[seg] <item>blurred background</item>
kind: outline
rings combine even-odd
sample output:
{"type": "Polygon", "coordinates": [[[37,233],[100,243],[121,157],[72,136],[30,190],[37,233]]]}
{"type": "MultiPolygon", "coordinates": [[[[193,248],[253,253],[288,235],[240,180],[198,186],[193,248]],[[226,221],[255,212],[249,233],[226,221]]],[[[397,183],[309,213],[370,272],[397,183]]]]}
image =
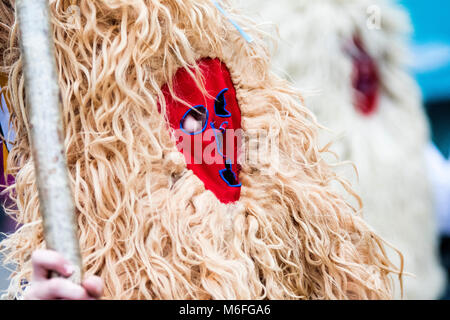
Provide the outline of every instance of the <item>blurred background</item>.
{"type": "Polygon", "coordinates": [[[450,150],[450,45],[450,22],[449,18],[450,8],[450,1],[445,1],[401,0],[400,3],[408,9],[414,25],[414,32],[411,44],[414,57],[413,65],[411,67],[414,74],[422,89],[426,109],[430,119],[433,131],[433,140],[445,157],[449,158],[450,150]]]}
{"type": "MultiPolygon", "coordinates": [[[[422,90],[425,108],[430,121],[432,132],[432,140],[447,161],[448,168],[450,152],[450,21],[449,17],[450,9],[450,1],[401,0],[400,2],[409,12],[414,25],[414,33],[410,43],[414,59],[411,68],[422,90]]],[[[439,221],[441,232],[440,249],[442,262],[446,268],[450,279],[450,231],[448,227],[450,218],[448,214],[439,221]]],[[[448,285],[444,299],[450,299],[450,285],[448,285]]],[[[449,174],[443,173],[445,178],[450,179],[449,174]]]]}
{"type": "MultiPolygon", "coordinates": [[[[414,33],[410,43],[413,55],[413,59],[410,67],[422,90],[423,94],[424,104],[430,123],[433,141],[446,163],[449,173],[450,167],[449,163],[450,151],[450,16],[450,1],[431,0],[427,1],[421,0],[398,0],[409,12],[414,26],[414,33]]],[[[441,225],[440,250],[442,262],[446,268],[450,279],[450,226],[450,211],[447,218],[443,217],[439,222],[441,225]]],[[[0,208],[0,227],[2,232],[12,231],[12,225],[0,208]]],[[[0,290],[6,289],[8,285],[8,271],[0,267],[0,290]]],[[[448,285],[447,291],[442,299],[450,299],[450,285],[448,285]]],[[[450,199],[446,202],[450,204],[450,199]]]]}

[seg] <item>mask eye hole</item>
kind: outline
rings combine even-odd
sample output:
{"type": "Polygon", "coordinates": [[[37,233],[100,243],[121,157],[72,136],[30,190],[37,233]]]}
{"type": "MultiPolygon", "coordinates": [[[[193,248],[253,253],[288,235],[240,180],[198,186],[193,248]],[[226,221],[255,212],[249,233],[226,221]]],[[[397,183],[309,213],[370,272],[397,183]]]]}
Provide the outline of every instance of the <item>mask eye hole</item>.
{"type": "Polygon", "coordinates": [[[220,91],[215,100],[215,112],[218,117],[226,118],[231,117],[231,113],[226,109],[227,103],[225,98],[225,94],[228,90],[228,88],[226,88],[221,91],[220,91]]]}
{"type": "Polygon", "coordinates": [[[209,115],[208,111],[203,105],[198,105],[190,109],[185,113],[180,122],[180,129],[185,133],[191,135],[196,135],[202,133],[206,129],[208,121],[209,115]]]}
{"type": "Polygon", "coordinates": [[[227,162],[226,167],[226,169],[220,170],[219,173],[222,179],[231,187],[241,187],[241,183],[239,183],[236,177],[236,175],[233,171],[232,168],[232,164],[229,162],[227,162]]]}

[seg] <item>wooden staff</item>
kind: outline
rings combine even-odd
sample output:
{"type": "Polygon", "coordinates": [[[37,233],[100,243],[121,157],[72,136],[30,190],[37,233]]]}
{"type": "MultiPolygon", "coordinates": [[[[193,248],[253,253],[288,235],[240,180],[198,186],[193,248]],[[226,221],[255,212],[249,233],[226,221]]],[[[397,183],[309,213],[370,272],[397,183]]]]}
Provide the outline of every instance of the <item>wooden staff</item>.
{"type": "Polygon", "coordinates": [[[81,260],[76,230],[75,215],[75,209],[70,187],[64,143],[64,135],[62,119],[62,108],[56,68],[53,40],[50,21],[50,10],[48,0],[16,0],[16,9],[21,37],[20,37],[24,69],[27,103],[30,120],[31,142],[32,154],[34,161],[41,213],[43,218],[46,244],[48,248],[56,251],[63,255],[76,269],[71,278],[74,282],[79,284],[81,280],[81,260]]]}

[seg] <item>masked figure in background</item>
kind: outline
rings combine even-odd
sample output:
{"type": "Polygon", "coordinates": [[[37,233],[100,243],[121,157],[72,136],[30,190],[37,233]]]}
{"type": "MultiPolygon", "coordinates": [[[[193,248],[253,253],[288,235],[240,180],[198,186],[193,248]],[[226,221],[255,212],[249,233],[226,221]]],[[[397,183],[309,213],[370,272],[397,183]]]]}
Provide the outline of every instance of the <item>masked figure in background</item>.
{"type": "MultiPolygon", "coordinates": [[[[209,0],[59,1],[50,0],[64,116],[66,151],[77,212],[78,229],[85,275],[99,275],[105,281],[105,298],[124,299],[384,299],[392,297],[392,282],[400,272],[386,257],[383,242],[362,220],[359,209],[351,207],[343,195],[333,190],[333,183],[343,183],[349,196],[358,197],[323,159],[317,140],[317,125],[302,104],[301,96],[289,84],[269,71],[269,56],[261,33],[250,20],[238,14],[224,1],[220,6],[209,0]],[[258,143],[256,148],[249,148],[252,132],[263,132],[262,136],[278,142],[270,144],[271,152],[258,143]],[[71,21],[68,12],[76,12],[75,22],[71,21]],[[260,161],[251,155],[257,148],[260,161]],[[242,132],[240,139],[228,132],[242,132]]],[[[11,102],[11,121],[17,136],[9,157],[16,181],[12,188],[17,208],[15,214],[22,227],[0,244],[8,260],[17,265],[9,290],[16,298],[22,294],[24,280],[31,281],[31,252],[45,246],[28,135],[21,56],[4,54],[3,70],[8,73],[11,102]]],[[[11,46],[17,44],[18,31],[15,22],[8,31],[11,46]]]]}
{"type": "MultiPolygon", "coordinates": [[[[437,235],[431,192],[427,178],[424,156],[429,137],[425,115],[421,107],[419,90],[413,80],[405,71],[405,48],[402,37],[410,25],[407,16],[390,1],[286,0],[275,2],[267,1],[264,6],[258,1],[245,2],[250,12],[278,25],[281,38],[288,42],[280,47],[274,64],[276,68],[285,71],[299,88],[320,90],[305,97],[305,105],[312,110],[320,122],[342,136],[332,149],[338,155],[340,160],[350,160],[357,165],[359,176],[359,191],[363,199],[364,217],[371,226],[404,254],[406,271],[416,275],[405,279],[405,297],[413,299],[429,299],[438,298],[445,284],[443,271],[438,260],[437,235]]],[[[330,138],[324,134],[321,138],[325,140],[330,138]]]]}

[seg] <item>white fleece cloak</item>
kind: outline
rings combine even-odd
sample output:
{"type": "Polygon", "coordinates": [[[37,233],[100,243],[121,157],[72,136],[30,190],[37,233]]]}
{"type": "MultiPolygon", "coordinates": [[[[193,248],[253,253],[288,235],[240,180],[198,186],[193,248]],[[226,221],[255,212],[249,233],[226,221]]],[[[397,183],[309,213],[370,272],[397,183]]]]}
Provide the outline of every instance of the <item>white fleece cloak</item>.
{"type": "MultiPolygon", "coordinates": [[[[387,240],[404,254],[406,271],[415,275],[405,277],[405,297],[409,299],[434,299],[439,297],[445,284],[443,270],[438,260],[437,234],[432,197],[426,170],[424,155],[429,138],[428,126],[421,104],[421,97],[415,82],[405,70],[406,51],[403,36],[409,31],[410,25],[407,15],[393,1],[375,0],[281,0],[275,1],[241,0],[240,5],[259,20],[277,25],[282,41],[277,48],[274,69],[295,82],[305,95],[306,106],[313,110],[320,123],[341,135],[332,150],[338,154],[340,160],[350,160],[356,164],[359,176],[356,186],[363,199],[364,215],[368,222],[387,240]],[[380,95],[376,112],[369,116],[362,115],[354,106],[354,90],[352,85],[353,63],[344,48],[356,34],[360,38],[366,51],[376,62],[380,79],[380,95]]],[[[323,141],[327,141],[328,133],[323,133],[323,141]]],[[[400,298],[400,289],[395,296],[400,298]]],[[[349,179],[352,173],[348,170],[349,179]]]]}

